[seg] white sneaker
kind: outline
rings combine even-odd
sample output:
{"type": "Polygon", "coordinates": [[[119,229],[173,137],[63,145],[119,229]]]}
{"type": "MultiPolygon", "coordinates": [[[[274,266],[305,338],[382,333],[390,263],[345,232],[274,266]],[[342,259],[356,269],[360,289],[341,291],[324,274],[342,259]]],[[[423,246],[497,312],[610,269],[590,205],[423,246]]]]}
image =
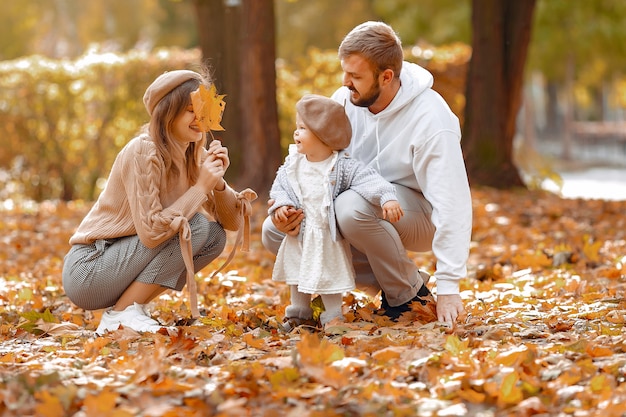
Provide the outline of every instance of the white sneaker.
{"type": "Polygon", "coordinates": [[[138,332],[149,332],[156,333],[164,326],[160,325],[157,321],[148,316],[144,310],[142,305],[135,303],[122,311],[107,310],[103,315],[100,323],[95,333],[101,336],[108,331],[113,331],[118,329],[120,325],[130,328],[138,332]]]}

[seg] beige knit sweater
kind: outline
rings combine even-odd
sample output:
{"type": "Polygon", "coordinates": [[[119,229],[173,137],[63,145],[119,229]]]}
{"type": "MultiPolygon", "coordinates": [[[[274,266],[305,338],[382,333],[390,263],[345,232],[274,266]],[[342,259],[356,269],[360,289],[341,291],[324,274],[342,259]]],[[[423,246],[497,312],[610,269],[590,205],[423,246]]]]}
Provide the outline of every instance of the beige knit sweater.
{"type": "MultiPolygon", "coordinates": [[[[89,244],[101,239],[110,239],[133,235],[137,235],[146,247],[153,248],[179,233],[182,253],[186,264],[188,277],[187,282],[190,292],[192,315],[197,315],[197,304],[195,300],[195,286],[190,237],[189,221],[196,213],[204,211],[211,216],[227,230],[234,231],[240,229],[244,221],[244,212],[242,208],[242,196],[227,185],[223,191],[214,191],[208,195],[198,185],[193,185],[170,205],[164,208],[162,201],[172,201],[167,182],[165,165],[157,153],[157,149],[149,136],[142,135],[133,139],[121,150],[113,164],[107,185],[92,208],[83,220],[70,240],[69,244],[89,244]]],[[[206,149],[201,160],[206,158],[206,149]]]]}

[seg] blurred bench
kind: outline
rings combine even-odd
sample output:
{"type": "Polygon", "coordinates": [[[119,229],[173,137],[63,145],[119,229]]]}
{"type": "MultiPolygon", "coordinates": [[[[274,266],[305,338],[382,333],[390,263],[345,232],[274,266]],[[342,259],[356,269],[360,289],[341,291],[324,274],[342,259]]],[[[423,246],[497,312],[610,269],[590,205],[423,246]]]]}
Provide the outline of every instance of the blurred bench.
{"type": "Polygon", "coordinates": [[[603,122],[572,122],[572,132],[576,137],[585,138],[592,140],[605,140],[607,139],[622,142],[626,142],[626,122],[610,122],[607,121],[603,122]]]}
{"type": "Polygon", "coordinates": [[[573,122],[571,129],[572,137],[575,143],[579,145],[584,154],[591,155],[591,154],[605,158],[613,159],[621,155],[626,154],[626,122],[606,122],[573,122]]]}

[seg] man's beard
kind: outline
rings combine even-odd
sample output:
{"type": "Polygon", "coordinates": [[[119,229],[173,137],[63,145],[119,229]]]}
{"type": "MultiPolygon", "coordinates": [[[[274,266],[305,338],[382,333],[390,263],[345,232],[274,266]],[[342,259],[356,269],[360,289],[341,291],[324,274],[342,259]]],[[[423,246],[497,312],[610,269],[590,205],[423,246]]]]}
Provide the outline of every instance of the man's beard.
{"type": "MultiPolygon", "coordinates": [[[[363,107],[369,107],[373,105],[380,96],[380,85],[377,79],[375,83],[366,94],[362,95],[358,99],[354,99],[351,95],[350,101],[356,106],[363,107]]],[[[351,89],[352,92],[357,90],[351,89]]]]}

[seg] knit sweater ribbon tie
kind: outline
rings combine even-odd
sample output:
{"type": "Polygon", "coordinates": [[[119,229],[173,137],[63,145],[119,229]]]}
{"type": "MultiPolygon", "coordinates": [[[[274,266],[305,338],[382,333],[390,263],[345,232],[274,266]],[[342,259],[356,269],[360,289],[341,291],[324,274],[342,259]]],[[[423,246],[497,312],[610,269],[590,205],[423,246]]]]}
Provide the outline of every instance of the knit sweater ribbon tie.
{"type": "Polygon", "coordinates": [[[195,272],[193,262],[193,256],[191,238],[191,231],[189,223],[186,217],[182,216],[175,217],[170,225],[171,228],[179,232],[179,237],[181,252],[186,268],[186,283],[189,293],[189,299],[192,318],[196,318],[200,315],[199,312],[197,298],[197,287],[195,279],[195,272]]]}
{"type": "Polygon", "coordinates": [[[257,194],[253,189],[247,188],[237,193],[237,205],[244,220],[244,225],[237,232],[236,240],[230,253],[224,264],[213,273],[210,278],[212,278],[226,267],[234,257],[237,247],[241,243],[241,249],[244,253],[249,251],[250,233],[250,217],[252,213],[252,209],[251,202],[257,198],[257,194]]]}

